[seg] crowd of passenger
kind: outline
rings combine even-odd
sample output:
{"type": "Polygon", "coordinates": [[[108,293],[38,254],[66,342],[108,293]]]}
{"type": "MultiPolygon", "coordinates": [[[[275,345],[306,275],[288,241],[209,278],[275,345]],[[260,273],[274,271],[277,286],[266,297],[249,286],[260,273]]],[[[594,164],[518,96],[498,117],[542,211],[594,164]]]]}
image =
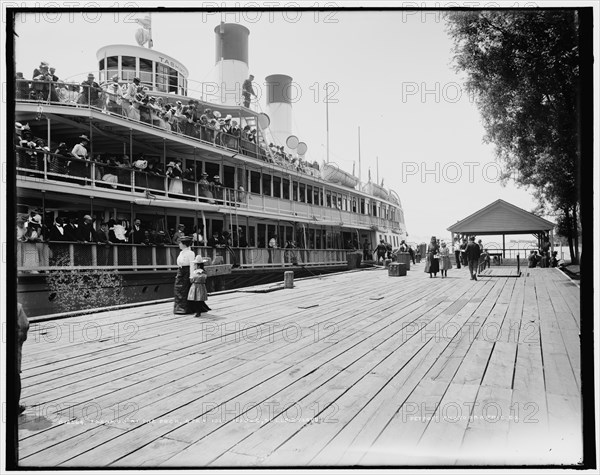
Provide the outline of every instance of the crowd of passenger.
{"type": "Polygon", "coordinates": [[[85,186],[93,178],[99,186],[116,188],[120,185],[132,186],[132,176],[138,189],[167,190],[171,193],[196,196],[195,184],[198,183],[198,194],[212,204],[223,200],[242,201],[246,195],[244,189],[241,185],[235,193],[222,184],[219,174],[211,177],[199,167],[184,167],[181,159],[170,160],[165,166],[158,162],[146,159],[142,153],[134,161],[126,154],[96,154],[93,158],[88,150],[89,146],[89,138],[85,135],[79,136],[76,144],[71,148],[63,141],[52,151],[43,139],[34,136],[28,124],[15,123],[15,144],[17,148],[17,166],[28,170],[34,176],[45,168],[48,172],[58,175],[55,179],[69,181],[85,186]],[[165,186],[165,178],[169,180],[165,186]]]}
{"type": "Polygon", "coordinates": [[[100,84],[96,82],[94,74],[90,73],[87,79],[80,84],[67,84],[59,79],[54,68],[46,62],[41,62],[40,66],[34,70],[31,82],[25,79],[22,72],[16,73],[16,89],[17,99],[25,99],[87,105],[99,108],[108,114],[115,114],[169,131],[207,142],[219,147],[225,147],[269,161],[274,162],[291,169],[313,175],[318,171],[318,164],[305,162],[284,152],[284,148],[270,144],[268,150],[258,143],[257,129],[247,124],[243,125],[229,114],[224,116],[220,111],[204,107],[198,100],[190,99],[186,105],[179,100],[174,102],[161,96],[152,96],[148,87],[143,85],[137,76],[130,83],[120,84],[118,76],[114,76],[109,80],[100,84]]]}
{"type": "Polygon", "coordinates": [[[241,247],[247,247],[248,243],[242,227],[234,228],[233,232],[225,231],[214,231],[211,237],[205,238],[203,229],[194,226],[190,231],[184,224],[179,224],[176,228],[162,229],[158,226],[149,225],[138,219],[134,219],[132,223],[121,215],[105,221],[93,218],[88,214],[81,217],[57,216],[48,227],[43,221],[41,211],[33,211],[28,214],[18,214],[16,218],[16,237],[18,242],[39,243],[68,243],[123,244],[155,246],[177,245],[185,238],[192,238],[192,246],[202,246],[216,248],[241,247]]]}

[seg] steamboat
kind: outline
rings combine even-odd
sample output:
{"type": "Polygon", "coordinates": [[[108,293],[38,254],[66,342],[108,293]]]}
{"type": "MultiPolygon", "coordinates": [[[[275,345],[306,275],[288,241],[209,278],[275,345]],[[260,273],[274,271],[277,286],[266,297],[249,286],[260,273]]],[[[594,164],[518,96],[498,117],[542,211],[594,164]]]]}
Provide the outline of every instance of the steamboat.
{"type": "Polygon", "coordinates": [[[249,76],[248,59],[249,29],[237,24],[225,23],[215,26],[216,60],[221,90],[212,95],[188,91],[188,69],[176,59],[148,47],[148,24],[136,32],[137,45],[108,45],[97,51],[97,68],[84,83],[55,82],[43,65],[33,79],[17,78],[15,86],[15,138],[14,142],[17,216],[17,291],[27,313],[33,316],[171,297],[179,247],[172,243],[177,234],[194,235],[194,250],[212,260],[207,267],[212,292],[281,280],[283,270],[293,270],[299,277],[348,269],[350,253],[368,243],[372,251],[381,238],[396,248],[407,235],[399,195],[373,182],[366,183],[332,163],[310,162],[307,157],[308,146],[295,136],[291,127],[292,105],[286,92],[293,78],[280,73],[267,76],[266,112],[246,102],[242,85],[249,76]],[[94,238],[77,238],[77,229],[91,224],[94,238]],[[59,239],[51,239],[53,225],[62,222],[59,239]]]}

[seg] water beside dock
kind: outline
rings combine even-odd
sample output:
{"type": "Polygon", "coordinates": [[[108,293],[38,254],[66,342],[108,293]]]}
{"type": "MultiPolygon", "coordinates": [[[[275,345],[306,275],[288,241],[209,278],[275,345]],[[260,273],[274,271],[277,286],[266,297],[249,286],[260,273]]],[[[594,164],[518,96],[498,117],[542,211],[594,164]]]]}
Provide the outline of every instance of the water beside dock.
{"type": "Polygon", "coordinates": [[[525,269],[519,278],[502,266],[476,281],[469,280],[467,269],[450,269],[448,278],[428,278],[422,263],[412,267],[405,277],[390,277],[384,269],[361,270],[296,281],[293,289],[277,290],[273,284],[209,297],[210,312],[200,317],[172,314],[172,302],[96,313],[66,319],[33,323],[23,350],[23,403],[29,406],[19,423],[19,456],[22,467],[187,467],[403,465],[573,464],[582,459],[582,424],[579,332],[580,324],[579,287],[556,269],[525,269]]]}

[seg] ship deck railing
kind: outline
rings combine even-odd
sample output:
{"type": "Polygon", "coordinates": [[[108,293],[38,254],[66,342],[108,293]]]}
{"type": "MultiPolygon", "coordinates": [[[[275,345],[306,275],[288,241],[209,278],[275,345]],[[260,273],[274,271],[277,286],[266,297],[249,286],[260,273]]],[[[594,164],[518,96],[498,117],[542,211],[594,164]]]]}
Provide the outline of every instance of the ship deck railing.
{"type": "Polygon", "coordinates": [[[148,199],[148,203],[160,207],[166,200],[197,203],[214,206],[216,211],[223,207],[235,214],[239,210],[268,214],[283,219],[301,219],[310,220],[316,224],[337,222],[346,227],[360,226],[365,227],[379,226],[385,228],[400,228],[400,223],[384,218],[341,209],[321,203],[315,203],[314,195],[298,196],[299,200],[260,194],[224,186],[218,186],[213,183],[202,184],[192,179],[174,179],[162,174],[150,173],[148,169],[139,169],[83,159],[52,153],[45,148],[29,148],[16,146],[16,173],[23,181],[23,187],[31,181],[31,186],[39,187],[41,182],[59,185],[64,193],[70,186],[76,195],[91,188],[99,197],[104,190],[110,192],[110,199],[148,199]],[[180,182],[181,186],[176,188],[176,182],[180,182]]]}
{"type": "MultiPolygon", "coordinates": [[[[91,87],[76,83],[55,83],[48,81],[16,80],[16,101],[37,104],[41,109],[45,105],[54,105],[89,109],[118,116],[161,131],[165,131],[190,139],[199,141],[205,144],[235,152],[292,170],[320,178],[320,172],[317,165],[299,161],[294,162],[277,154],[270,154],[255,140],[245,140],[242,134],[242,121],[249,117],[247,112],[240,107],[238,115],[231,120],[238,120],[240,135],[233,135],[215,129],[206,124],[188,122],[186,115],[177,115],[169,121],[163,119],[161,115],[146,105],[140,103],[138,110],[139,119],[123,112],[123,103],[128,103],[127,99],[121,99],[121,103],[111,102],[106,91],[102,90],[92,95],[88,91],[91,87]]],[[[158,96],[165,100],[165,104],[175,105],[175,101],[181,97],[158,96]]],[[[231,107],[207,103],[203,106],[229,108],[231,107]]],[[[201,104],[197,99],[189,98],[189,100],[201,104]]]]}
{"type": "MultiPolygon", "coordinates": [[[[128,244],[106,243],[56,242],[25,242],[17,241],[16,256],[17,271],[22,274],[58,271],[83,270],[116,270],[121,271],[172,270],[177,268],[177,257],[180,251],[178,245],[162,244],[128,244]]],[[[242,269],[304,266],[308,267],[335,266],[347,264],[349,249],[310,249],[298,248],[290,249],[280,248],[270,249],[254,247],[237,247],[229,246],[219,247],[193,246],[195,253],[211,259],[213,265],[223,264],[232,265],[242,269]]]]}

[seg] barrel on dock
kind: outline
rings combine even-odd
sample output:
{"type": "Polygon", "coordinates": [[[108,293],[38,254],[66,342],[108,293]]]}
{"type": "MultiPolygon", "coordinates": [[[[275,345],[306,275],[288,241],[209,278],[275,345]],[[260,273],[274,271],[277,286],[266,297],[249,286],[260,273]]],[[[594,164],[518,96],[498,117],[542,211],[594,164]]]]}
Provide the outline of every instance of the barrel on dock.
{"type": "Polygon", "coordinates": [[[403,263],[396,262],[392,262],[389,266],[388,272],[388,276],[406,276],[406,265],[403,263]]]}
{"type": "Polygon", "coordinates": [[[406,266],[406,270],[410,270],[410,264],[411,260],[410,255],[408,252],[399,252],[397,253],[396,254],[396,262],[405,264],[406,266]]]}
{"type": "Polygon", "coordinates": [[[286,289],[293,288],[294,284],[293,285],[294,277],[294,272],[292,271],[285,271],[284,274],[284,288],[286,289]]]}
{"type": "Polygon", "coordinates": [[[355,269],[360,267],[362,258],[362,254],[358,252],[348,252],[347,257],[348,269],[355,269]]]}

